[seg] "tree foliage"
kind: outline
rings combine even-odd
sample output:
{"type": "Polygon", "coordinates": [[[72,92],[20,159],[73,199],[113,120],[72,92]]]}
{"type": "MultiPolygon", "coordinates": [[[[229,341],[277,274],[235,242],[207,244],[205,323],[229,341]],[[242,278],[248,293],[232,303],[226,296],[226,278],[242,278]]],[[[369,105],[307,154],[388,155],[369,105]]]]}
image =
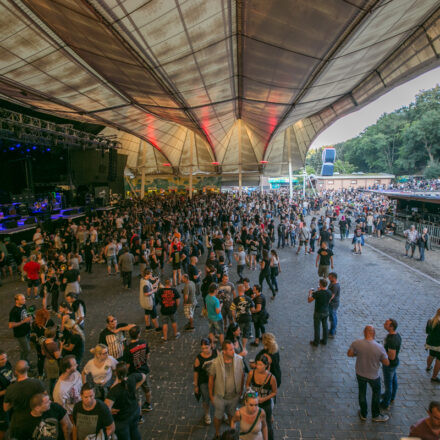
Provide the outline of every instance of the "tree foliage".
{"type": "MultiPolygon", "coordinates": [[[[414,102],[389,114],[383,114],[374,125],[367,127],[359,136],[335,145],[338,160],[353,166],[359,171],[366,172],[384,172],[396,174],[422,174],[427,167],[430,174],[435,173],[440,159],[440,86],[432,88],[417,95],[414,102]]],[[[317,157],[313,154],[306,163],[312,166],[319,172],[314,166],[317,157]]]]}

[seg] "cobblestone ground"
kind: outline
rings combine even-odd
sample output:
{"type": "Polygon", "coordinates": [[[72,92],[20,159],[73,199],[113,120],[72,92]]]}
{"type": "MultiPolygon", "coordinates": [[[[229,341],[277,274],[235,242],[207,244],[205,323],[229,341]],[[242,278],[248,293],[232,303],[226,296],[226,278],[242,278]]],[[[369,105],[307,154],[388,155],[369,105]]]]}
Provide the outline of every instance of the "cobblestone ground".
{"type": "MultiPolygon", "coordinates": [[[[309,345],[313,332],[312,319],[313,305],[307,303],[307,290],[316,286],[318,280],[313,256],[301,254],[297,257],[291,247],[281,251],[280,295],[269,306],[270,318],[268,330],[276,334],[279,341],[283,379],[278,395],[275,411],[275,439],[397,439],[407,434],[410,424],[424,416],[427,403],[434,398],[440,399],[439,385],[432,384],[425,369],[424,328],[426,321],[439,306],[439,284],[368,247],[361,256],[352,255],[350,242],[338,242],[335,247],[335,270],[339,275],[342,289],[338,331],[336,338],[323,347],[314,348],[309,345]],[[363,327],[367,324],[375,324],[379,342],[385,338],[383,323],[389,316],[397,319],[403,340],[400,365],[398,371],[399,389],[396,401],[391,410],[389,423],[379,424],[360,421],[357,416],[357,388],[354,370],[354,360],[347,358],[346,352],[352,340],[362,337],[363,327]]],[[[194,398],[192,391],[192,364],[198,349],[200,338],[207,334],[207,322],[197,316],[195,333],[183,333],[179,340],[161,343],[159,334],[149,332],[147,338],[151,346],[151,381],[153,389],[154,410],[144,415],[145,422],[141,427],[142,439],[211,439],[214,434],[213,427],[203,425],[201,407],[194,398]]],[[[120,322],[143,324],[143,314],[138,305],[137,277],[132,290],[122,290],[119,278],[106,276],[104,265],[95,265],[93,275],[83,274],[82,284],[88,312],[86,323],[87,345],[88,349],[97,341],[100,330],[105,327],[105,316],[109,313],[116,314],[120,322]]],[[[0,328],[1,345],[8,351],[13,362],[17,359],[18,352],[10,332],[7,328],[7,318],[15,292],[24,292],[24,284],[17,282],[7,282],[0,290],[1,302],[0,319],[4,323],[0,328]]],[[[183,311],[179,310],[179,326],[184,324],[183,311]]],[[[257,272],[250,272],[251,282],[257,282],[257,272]]],[[[384,240],[380,245],[382,251],[387,252],[384,240]]],[[[251,360],[255,354],[255,348],[248,353],[251,360]]],[[[234,272],[231,277],[234,282],[237,278],[234,272]]]]}

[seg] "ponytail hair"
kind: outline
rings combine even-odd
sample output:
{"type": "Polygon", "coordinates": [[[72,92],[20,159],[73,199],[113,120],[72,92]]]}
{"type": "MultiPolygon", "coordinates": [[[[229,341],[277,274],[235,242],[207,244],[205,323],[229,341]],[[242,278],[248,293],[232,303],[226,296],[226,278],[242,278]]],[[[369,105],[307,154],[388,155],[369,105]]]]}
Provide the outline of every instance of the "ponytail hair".
{"type": "Polygon", "coordinates": [[[126,389],[127,387],[127,380],[129,369],[129,365],[125,362],[119,362],[116,367],[115,373],[118,380],[123,384],[126,389]]]}

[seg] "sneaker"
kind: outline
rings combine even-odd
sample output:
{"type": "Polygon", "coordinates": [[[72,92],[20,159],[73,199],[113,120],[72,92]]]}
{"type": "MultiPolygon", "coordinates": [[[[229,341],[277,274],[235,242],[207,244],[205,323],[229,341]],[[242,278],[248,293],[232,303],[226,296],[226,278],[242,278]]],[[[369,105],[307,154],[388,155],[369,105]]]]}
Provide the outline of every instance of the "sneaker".
{"type": "Polygon", "coordinates": [[[138,420],[138,424],[142,424],[144,423],[144,419],[142,415],[140,415],[138,420]]]}
{"type": "Polygon", "coordinates": [[[187,326],[183,329],[186,331],[194,331],[195,329],[195,327],[187,326]]]}
{"type": "Polygon", "coordinates": [[[317,347],[319,344],[314,341],[310,341],[310,345],[315,346],[313,347],[317,347]]]}
{"type": "Polygon", "coordinates": [[[433,382],[439,383],[440,382],[440,378],[436,377],[432,377],[431,380],[433,382]]]}
{"type": "Polygon", "coordinates": [[[384,414],[380,414],[376,417],[372,418],[372,421],[375,422],[385,422],[389,420],[389,416],[384,414]]]}
{"type": "Polygon", "coordinates": [[[153,330],[154,327],[150,325],[145,327],[145,331],[149,331],[153,330]]]}
{"type": "Polygon", "coordinates": [[[149,403],[145,402],[142,406],[141,408],[143,412],[149,412],[153,410],[153,408],[151,404],[152,403],[149,403]]]}
{"type": "Polygon", "coordinates": [[[204,422],[206,425],[210,425],[211,423],[211,418],[209,414],[208,414],[204,416],[204,422]]]}
{"type": "Polygon", "coordinates": [[[335,335],[331,334],[328,334],[328,338],[333,339],[335,338],[335,335]]]}
{"type": "Polygon", "coordinates": [[[180,332],[179,332],[175,335],[175,339],[177,339],[181,336],[180,332]]]}
{"type": "Polygon", "coordinates": [[[167,342],[167,338],[166,338],[163,336],[161,336],[161,340],[164,342],[167,342]]]}
{"type": "Polygon", "coordinates": [[[358,415],[361,421],[365,421],[368,419],[362,415],[359,409],[358,414],[358,415]]]}
{"type": "Polygon", "coordinates": [[[154,330],[157,332],[161,332],[162,331],[162,327],[159,327],[154,330]]]}

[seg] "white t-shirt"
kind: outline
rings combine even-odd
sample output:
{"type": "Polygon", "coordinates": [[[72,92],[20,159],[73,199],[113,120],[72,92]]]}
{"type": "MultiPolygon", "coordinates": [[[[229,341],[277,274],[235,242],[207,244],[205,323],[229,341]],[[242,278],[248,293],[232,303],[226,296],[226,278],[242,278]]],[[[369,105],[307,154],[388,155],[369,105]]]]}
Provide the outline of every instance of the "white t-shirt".
{"type": "Polygon", "coordinates": [[[100,368],[95,365],[94,359],[91,359],[85,366],[83,370],[85,374],[92,373],[94,383],[98,385],[104,385],[111,379],[112,375],[112,371],[116,368],[117,362],[112,356],[108,355],[107,359],[100,368]]]}
{"type": "Polygon", "coordinates": [[[44,241],[41,233],[40,232],[36,232],[33,236],[33,240],[35,244],[39,245],[43,244],[44,241]]]}
{"type": "Polygon", "coordinates": [[[70,380],[63,381],[59,379],[56,384],[53,393],[53,398],[54,402],[58,403],[66,410],[69,415],[73,413],[73,406],[82,399],[80,394],[82,385],[82,381],[81,374],[76,370],[69,379],[70,380]]]}

